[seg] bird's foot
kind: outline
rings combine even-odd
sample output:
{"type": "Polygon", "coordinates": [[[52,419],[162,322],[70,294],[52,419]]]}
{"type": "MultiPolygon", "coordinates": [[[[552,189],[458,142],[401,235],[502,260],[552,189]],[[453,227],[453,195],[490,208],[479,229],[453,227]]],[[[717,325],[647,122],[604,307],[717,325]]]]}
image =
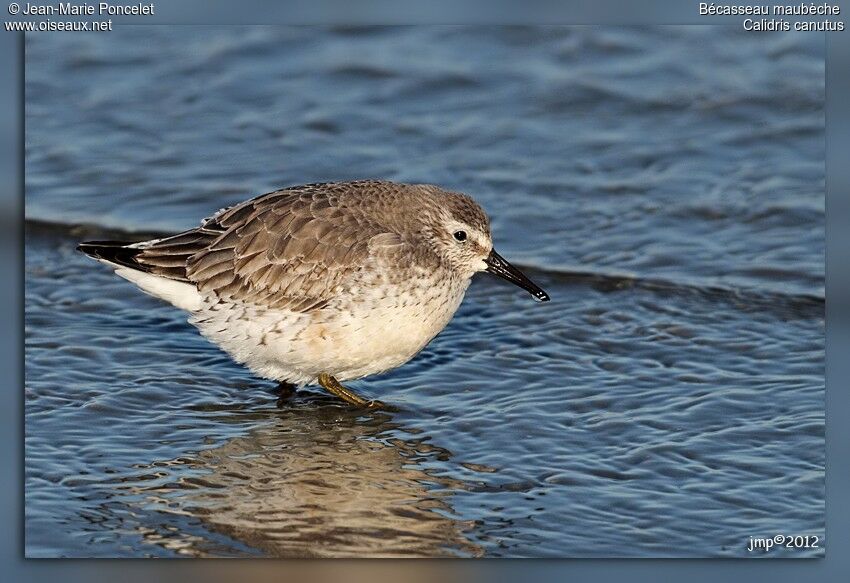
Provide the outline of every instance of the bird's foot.
{"type": "Polygon", "coordinates": [[[361,397],[351,390],[343,385],[335,378],[331,374],[323,373],[318,376],[318,381],[321,386],[329,392],[350,404],[360,408],[375,409],[386,409],[387,407],[383,402],[376,400],[368,400],[361,397]]]}

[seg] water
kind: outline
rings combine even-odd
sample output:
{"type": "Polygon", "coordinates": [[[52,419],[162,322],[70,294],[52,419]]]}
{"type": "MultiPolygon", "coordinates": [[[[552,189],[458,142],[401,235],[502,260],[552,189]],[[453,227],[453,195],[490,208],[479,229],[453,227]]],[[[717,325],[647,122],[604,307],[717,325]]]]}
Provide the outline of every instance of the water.
{"type": "Polygon", "coordinates": [[[349,28],[123,27],[107,35],[29,35],[26,47],[26,552],[28,556],[747,556],[749,536],[817,535],[819,549],[773,549],[768,556],[821,556],[824,551],[824,50],[821,34],[745,34],[737,27],[349,28]],[[278,408],[272,383],[255,378],[196,333],[179,311],[150,298],[72,249],[79,239],[185,229],[219,208],[277,187],[308,182],[369,177],[434,183],[472,193],[491,214],[497,247],[550,292],[552,302],[538,305],[520,290],[479,275],[451,325],[409,365],[355,384],[360,393],[397,405],[399,412],[359,412],[309,389],[278,408]]]}

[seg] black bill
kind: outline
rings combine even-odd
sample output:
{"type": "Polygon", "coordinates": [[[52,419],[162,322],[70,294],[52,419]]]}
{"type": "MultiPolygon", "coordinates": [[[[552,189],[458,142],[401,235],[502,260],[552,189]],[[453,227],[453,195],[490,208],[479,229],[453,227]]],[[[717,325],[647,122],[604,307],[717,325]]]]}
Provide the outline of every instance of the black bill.
{"type": "Polygon", "coordinates": [[[536,299],[544,302],[550,300],[549,295],[521,272],[498,254],[495,250],[491,250],[490,254],[485,261],[487,265],[487,272],[498,276],[516,285],[529,292],[536,299]]]}

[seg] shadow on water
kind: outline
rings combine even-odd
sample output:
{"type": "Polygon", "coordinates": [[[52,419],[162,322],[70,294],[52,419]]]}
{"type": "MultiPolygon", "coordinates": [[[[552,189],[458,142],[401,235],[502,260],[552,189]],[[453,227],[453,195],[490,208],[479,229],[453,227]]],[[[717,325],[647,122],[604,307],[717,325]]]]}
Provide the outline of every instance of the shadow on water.
{"type": "Polygon", "coordinates": [[[149,520],[139,523],[139,533],[146,542],[191,556],[259,554],[278,557],[353,557],[480,556],[484,551],[464,537],[464,530],[471,526],[454,517],[450,493],[467,488],[463,481],[432,474],[421,465],[429,460],[447,461],[452,455],[448,450],[427,443],[429,438],[405,427],[390,413],[379,411],[366,413],[339,404],[329,397],[300,393],[279,408],[246,409],[241,406],[186,406],[192,412],[202,414],[207,421],[229,425],[259,424],[248,433],[192,454],[135,466],[135,473],[125,477],[113,488],[119,497],[133,500],[124,504],[148,514],[149,520]]]}

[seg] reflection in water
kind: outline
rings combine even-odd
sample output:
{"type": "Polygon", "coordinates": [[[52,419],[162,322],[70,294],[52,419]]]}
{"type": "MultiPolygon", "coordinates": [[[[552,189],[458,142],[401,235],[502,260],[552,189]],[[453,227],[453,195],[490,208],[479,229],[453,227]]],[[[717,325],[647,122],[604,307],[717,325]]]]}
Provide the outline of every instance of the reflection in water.
{"type": "MultiPolygon", "coordinates": [[[[245,543],[267,555],[282,557],[386,557],[464,555],[479,556],[483,551],[463,537],[464,523],[452,518],[451,491],[464,488],[463,482],[429,473],[423,466],[430,459],[446,461],[451,453],[407,432],[386,412],[357,412],[313,396],[308,400],[295,399],[280,409],[247,412],[219,408],[220,422],[241,424],[262,419],[266,420],[243,437],[234,438],[217,447],[179,458],[140,466],[146,473],[159,471],[161,478],[154,482],[137,480],[122,489],[135,496],[141,495],[148,510],[199,517],[205,528],[245,543]]],[[[146,540],[184,553],[205,555],[209,540],[190,534],[179,540],[148,527],[142,534],[146,540]]],[[[215,413],[205,406],[205,416],[215,413]]]]}

